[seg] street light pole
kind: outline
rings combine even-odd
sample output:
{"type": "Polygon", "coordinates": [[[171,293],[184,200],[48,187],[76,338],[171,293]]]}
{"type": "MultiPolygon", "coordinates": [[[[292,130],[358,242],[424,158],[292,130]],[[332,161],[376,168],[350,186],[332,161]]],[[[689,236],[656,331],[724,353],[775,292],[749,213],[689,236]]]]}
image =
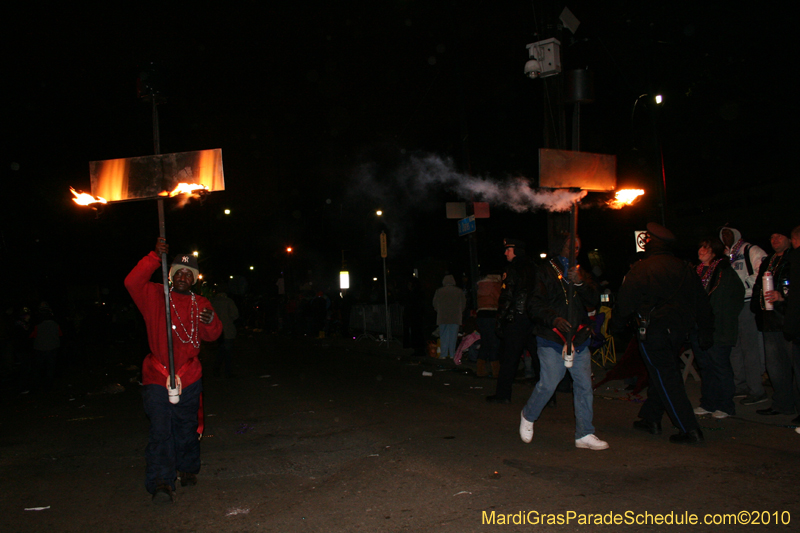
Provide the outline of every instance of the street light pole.
{"type": "MultiPolygon", "coordinates": [[[[659,175],[657,179],[658,183],[659,203],[659,208],[662,225],[666,226],[665,216],[666,194],[666,180],[663,150],[658,129],[658,124],[660,113],[660,107],[663,103],[663,99],[661,95],[655,95],[653,99],[657,107],[655,114],[652,118],[653,136],[654,148],[656,152],[656,158],[657,166],[656,171],[659,175]]],[[[638,103],[641,99],[652,95],[648,93],[644,93],[637,97],[632,110],[631,117],[631,124],[634,148],[636,148],[634,118],[638,103]]]]}

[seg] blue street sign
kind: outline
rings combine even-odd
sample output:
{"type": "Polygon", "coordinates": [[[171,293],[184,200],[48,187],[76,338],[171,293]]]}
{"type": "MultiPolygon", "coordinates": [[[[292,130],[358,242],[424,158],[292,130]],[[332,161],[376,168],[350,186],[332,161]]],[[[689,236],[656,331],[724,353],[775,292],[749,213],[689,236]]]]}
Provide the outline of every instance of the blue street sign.
{"type": "Polygon", "coordinates": [[[459,237],[476,231],[475,215],[470,216],[459,220],[458,225],[458,231],[459,237]]]}

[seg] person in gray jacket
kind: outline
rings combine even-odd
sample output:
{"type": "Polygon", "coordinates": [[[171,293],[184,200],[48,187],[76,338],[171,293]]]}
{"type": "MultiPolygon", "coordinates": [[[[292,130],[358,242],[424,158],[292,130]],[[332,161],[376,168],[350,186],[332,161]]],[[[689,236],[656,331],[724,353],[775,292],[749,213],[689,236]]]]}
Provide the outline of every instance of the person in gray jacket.
{"type": "Polygon", "coordinates": [[[439,327],[441,350],[440,359],[455,358],[458,331],[462,321],[463,313],[466,307],[466,299],[462,290],[456,286],[454,277],[449,274],[444,276],[442,286],[434,293],[433,306],[437,313],[437,323],[439,327]]]}

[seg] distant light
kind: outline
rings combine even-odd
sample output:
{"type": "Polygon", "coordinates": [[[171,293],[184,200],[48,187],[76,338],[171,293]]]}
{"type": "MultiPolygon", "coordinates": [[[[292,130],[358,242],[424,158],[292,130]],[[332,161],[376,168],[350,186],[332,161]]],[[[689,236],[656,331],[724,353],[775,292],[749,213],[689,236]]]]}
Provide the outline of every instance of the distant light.
{"type": "Polygon", "coordinates": [[[254,266],[250,266],[249,268],[250,270],[254,270],[254,266]]]}
{"type": "Polygon", "coordinates": [[[377,277],[373,277],[373,281],[378,281],[378,278],[377,277]]]}
{"type": "Polygon", "coordinates": [[[192,254],[194,257],[198,257],[199,256],[199,252],[197,251],[193,251],[192,254]]]}
{"type": "Polygon", "coordinates": [[[199,274],[198,277],[198,279],[202,280],[203,279],[203,275],[201,274],[199,274]]]}
{"type": "Polygon", "coordinates": [[[660,94],[655,96],[655,101],[657,104],[661,104],[663,100],[662,95],[661,96],[660,94]]]}
{"type": "Polygon", "coordinates": [[[235,277],[232,275],[228,277],[231,279],[232,279],[235,277]]]}
{"type": "Polygon", "coordinates": [[[377,210],[376,213],[377,216],[382,216],[383,213],[382,210],[377,210]]]}
{"type": "Polygon", "coordinates": [[[287,253],[292,253],[293,249],[292,247],[287,247],[286,250],[287,253]]]}
{"type": "Polygon", "coordinates": [[[546,259],[547,253],[543,252],[539,254],[540,258],[544,259],[545,257],[546,259]]]}
{"type": "Polygon", "coordinates": [[[340,289],[345,290],[350,288],[349,285],[349,272],[347,271],[340,271],[340,289]]]}
{"type": "Polygon", "coordinates": [[[231,210],[229,209],[225,209],[224,212],[225,215],[229,215],[231,214],[231,210]]]}

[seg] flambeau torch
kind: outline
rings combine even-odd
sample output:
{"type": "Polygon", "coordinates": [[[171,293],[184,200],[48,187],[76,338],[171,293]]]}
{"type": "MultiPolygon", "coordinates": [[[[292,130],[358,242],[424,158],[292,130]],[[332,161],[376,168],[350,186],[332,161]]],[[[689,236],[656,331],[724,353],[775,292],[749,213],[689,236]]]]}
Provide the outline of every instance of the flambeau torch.
{"type": "MultiPolygon", "coordinates": [[[[90,162],[92,194],[81,192],[71,188],[76,203],[96,209],[99,205],[134,200],[158,200],[159,236],[165,238],[164,198],[178,197],[182,203],[213,191],[224,190],[221,149],[209,150],[90,162]]],[[[162,253],[162,279],[164,288],[166,328],[169,362],[169,390],[171,403],[178,403],[180,386],[176,381],[174,364],[171,314],[169,304],[169,287],[167,255],[162,253]]]]}
{"type": "MultiPolygon", "coordinates": [[[[539,187],[573,189],[583,191],[594,191],[607,192],[616,190],[616,156],[583,152],[548,149],[540,149],[539,187]]],[[[568,319],[571,325],[569,336],[566,340],[562,354],[566,367],[571,367],[574,354],[573,340],[577,332],[577,311],[575,299],[575,284],[570,282],[568,294],[568,319]]],[[[571,205],[569,226],[570,238],[568,270],[577,267],[575,245],[577,237],[578,209],[578,198],[571,205]]],[[[607,203],[608,207],[618,209],[631,204],[645,192],[640,189],[624,189],[616,192],[615,198],[607,203]]]]}

